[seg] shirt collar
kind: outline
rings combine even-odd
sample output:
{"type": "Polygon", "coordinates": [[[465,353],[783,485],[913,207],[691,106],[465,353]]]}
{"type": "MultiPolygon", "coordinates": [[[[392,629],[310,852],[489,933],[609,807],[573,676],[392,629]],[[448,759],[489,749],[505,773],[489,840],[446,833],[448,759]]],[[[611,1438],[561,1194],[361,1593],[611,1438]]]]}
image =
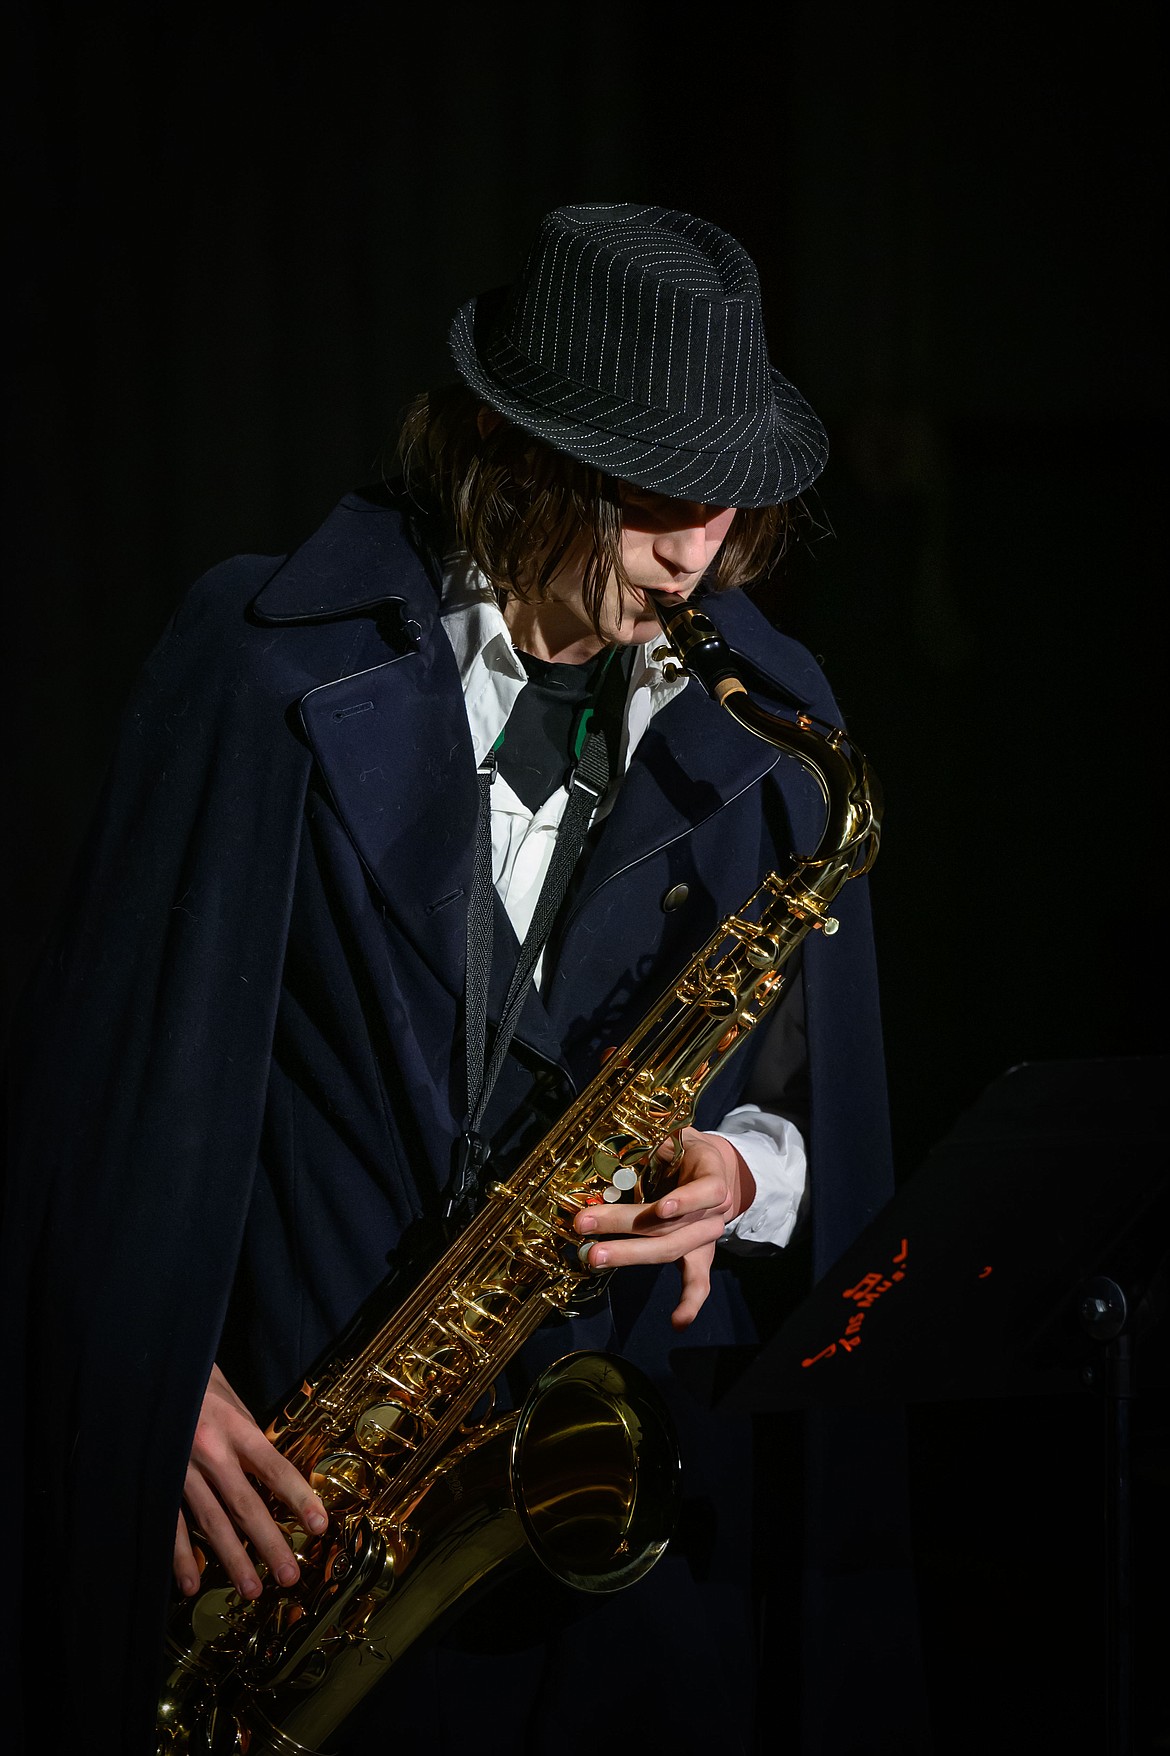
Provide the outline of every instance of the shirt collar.
{"type": "Polygon", "coordinates": [[[511,640],[506,621],[488,582],[477,566],[467,556],[458,556],[446,565],[443,576],[441,617],[455,656],[465,695],[469,684],[481,664],[523,683],[527,676],[511,640]]]}
{"type": "MultiPolygon", "coordinates": [[[[477,763],[482,761],[501,731],[528,677],[492,588],[479,568],[464,554],[449,559],[444,565],[441,618],[456,660],[469,717],[477,763]]],[[[650,718],[686,687],[687,678],[673,659],[664,634],[636,648],[628,698],[622,768],[626,766],[650,718]]]]}

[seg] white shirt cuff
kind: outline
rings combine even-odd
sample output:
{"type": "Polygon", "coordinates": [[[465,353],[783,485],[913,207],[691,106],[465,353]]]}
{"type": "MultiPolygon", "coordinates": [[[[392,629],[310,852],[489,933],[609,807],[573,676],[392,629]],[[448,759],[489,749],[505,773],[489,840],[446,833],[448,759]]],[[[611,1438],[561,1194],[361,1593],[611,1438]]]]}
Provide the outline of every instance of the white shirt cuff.
{"type": "Polygon", "coordinates": [[[747,1103],[729,1112],[715,1132],[728,1139],[742,1156],[755,1180],[756,1194],[751,1206],[726,1225],[721,1242],[734,1253],[749,1254],[773,1250],[788,1243],[802,1214],[807,1178],[807,1161],[803,1137],[794,1122],[747,1103]]]}

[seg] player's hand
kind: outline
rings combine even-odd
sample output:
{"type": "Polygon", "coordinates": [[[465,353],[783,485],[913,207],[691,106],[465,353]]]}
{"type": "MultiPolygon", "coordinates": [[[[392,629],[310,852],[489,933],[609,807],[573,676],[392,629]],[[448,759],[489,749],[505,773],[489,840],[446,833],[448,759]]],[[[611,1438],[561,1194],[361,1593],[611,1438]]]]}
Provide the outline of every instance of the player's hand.
{"type": "MultiPolygon", "coordinates": [[[[670,1319],[675,1328],[685,1328],[693,1321],[709,1293],[711,1268],[716,1244],[729,1220],[745,1211],[755,1197],[755,1182],[744,1160],[727,1139],[688,1128],[682,1133],[683,1155],[675,1186],[660,1198],[645,1204],[618,1203],[585,1207],[574,1219],[575,1230],[585,1238],[596,1232],[599,1242],[587,1251],[587,1267],[597,1270],[640,1264],[679,1261],[682,1278],[681,1298],[670,1319]]],[[[662,1158],[671,1159],[674,1143],[668,1140],[659,1151],[662,1158]]]]}
{"type": "MultiPolygon", "coordinates": [[[[327,1527],[324,1505],[297,1470],[274,1448],[217,1366],[212,1369],[197,1426],[184,1487],[184,1507],[244,1599],[255,1599],[262,1590],[258,1565],[261,1561],[280,1584],[292,1585],[300,1574],[296,1558],[255,1484],[271,1490],[306,1530],[318,1534],[327,1527]]],[[[198,1590],[199,1572],[185,1513],[179,1512],[172,1570],[180,1589],[189,1597],[198,1590]]]]}

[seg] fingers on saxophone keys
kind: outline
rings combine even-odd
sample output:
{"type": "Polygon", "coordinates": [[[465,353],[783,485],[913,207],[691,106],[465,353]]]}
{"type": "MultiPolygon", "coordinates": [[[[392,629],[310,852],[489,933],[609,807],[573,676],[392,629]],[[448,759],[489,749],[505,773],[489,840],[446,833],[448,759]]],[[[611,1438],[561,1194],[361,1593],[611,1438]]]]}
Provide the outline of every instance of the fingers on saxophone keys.
{"type": "Polygon", "coordinates": [[[250,1600],[259,1597],[262,1588],[260,1578],[228,1517],[220,1507],[199,1513],[198,1521],[211,1549],[217,1557],[241,1597],[250,1600]]]}
{"type": "Polygon", "coordinates": [[[650,1230],[641,1230],[624,1237],[607,1237],[596,1242],[586,1239],[577,1249],[584,1266],[593,1271],[639,1264],[661,1263],[676,1260],[692,1251],[715,1243],[723,1233],[723,1220],[718,1214],[704,1214],[699,1216],[688,1216],[686,1223],[650,1230]]]}
{"type": "Polygon", "coordinates": [[[298,1518],[303,1530],[318,1535],[325,1530],[328,1522],[323,1503],[309,1488],[304,1478],[293,1465],[265,1441],[257,1449],[250,1463],[251,1472],[298,1518]]]}
{"type": "Polygon", "coordinates": [[[584,1235],[596,1233],[612,1234],[637,1232],[681,1216],[685,1218],[685,1208],[698,1209],[703,1203],[691,1196],[686,1202],[673,1193],[652,1202],[640,1203],[614,1203],[601,1208],[585,1208],[576,1215],[573,1223],[575,1231],[584,1235]]]}
{"type": "Polygon", "coordinates": [[[255,1507],[250,1509],[252,1515],[242,1526],[249,1538],[259,1560],[263,1561],[272,1577],[283,1586],[293,1585],[300,1576],[300,1569],[282,1531],[272,1519],[262,1501],[256,1496],[255,1507]]]}
{"type": "Polygon", "coordinates": [[[261,1498],[245,1479],[234,1487],[205,1495],[189,1492],[188,1497],[201,1530],[243,1599],[253,1600],[261,1595],[261,1566],[282,1585],[292,1585],[299,1576],[299,1569],[282,1533],[261,1498]],[[254,1555],[245,1548],[245,1541],[250,1541],[254,1555]]]}
{"type": "Polygon", "coordinates": [[[632,1254],[624,1246],[637,1241],[662,1245],[682,1227],[694,1225],[697,1215],[680,1211],[680,1202],[670,1200],[649,1205],[609,1207],[601,1220],[588,1213],[578,1216],[574,1226],[578,1233],[586,1234],[577,1251],[579,1259],[584,1267],[594,1271],[631,1261],[666,1260],[675,1253],[671,1248],[664,1254],[649,1255],[645,1249],[632,1254]],[[588,1235],[600,1231],[605,1235],[596,1239],[588,1235]]]}
{"type": "Polygon", "coordinates": [[[300,1512],[300,1520],[303,1528],[315,1534],[322,1534],[327,1527],[328,1519],[321,1502],[315,1497],[311,1497],[304,1502],[300,1512]]]}

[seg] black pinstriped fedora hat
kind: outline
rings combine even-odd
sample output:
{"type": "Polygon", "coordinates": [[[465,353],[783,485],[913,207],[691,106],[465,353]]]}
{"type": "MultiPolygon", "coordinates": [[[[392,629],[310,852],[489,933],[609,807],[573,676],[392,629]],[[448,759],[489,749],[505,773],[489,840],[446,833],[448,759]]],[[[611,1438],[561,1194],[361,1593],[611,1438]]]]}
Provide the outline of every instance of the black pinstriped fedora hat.
{"type": "Polygon", "coordinates": [[[739,243],[712,223],[658,206],[585,204],[560,207],[544,217],[520,277],[510,286],[478,295],[459,309],[449,331],[450,352],[461,378],[487,404],[549,445],[615,478],[674,497],[718,505],[749,507],[780,503],[805,490],[822,471],[829,447],[824,429],[804,398],[768,360],[756,267],[739,243]]]}

